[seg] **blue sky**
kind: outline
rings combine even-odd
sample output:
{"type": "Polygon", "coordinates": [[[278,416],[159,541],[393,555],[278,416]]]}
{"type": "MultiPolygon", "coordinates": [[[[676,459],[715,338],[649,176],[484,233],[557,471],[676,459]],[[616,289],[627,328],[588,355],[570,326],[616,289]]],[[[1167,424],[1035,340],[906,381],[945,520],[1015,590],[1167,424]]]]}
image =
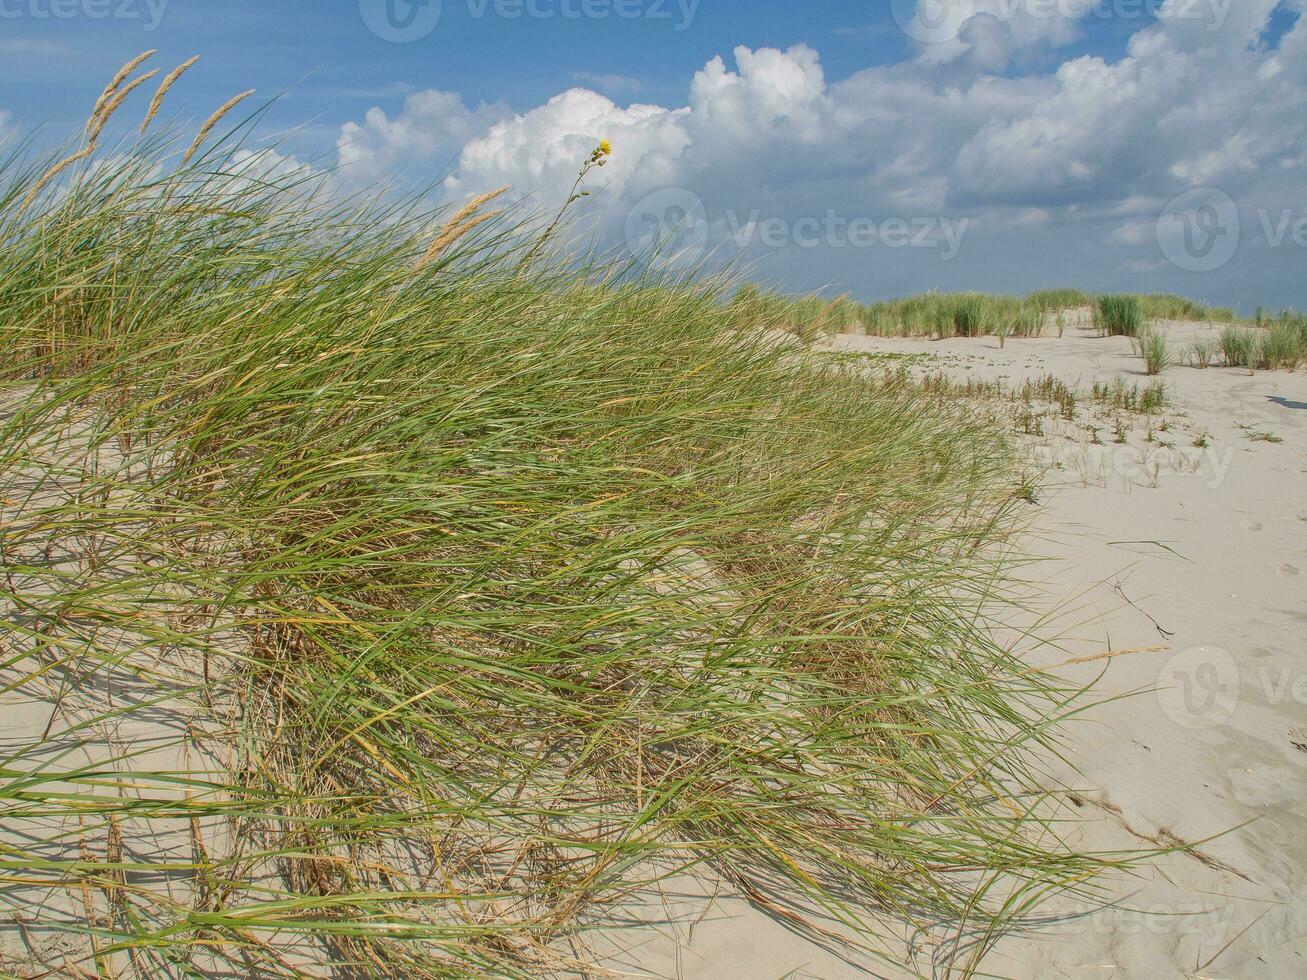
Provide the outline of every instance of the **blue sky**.
{"type": "MultiPolygon", "coordinates": [[[[395,104],[408,92],[431,88],[461,92],[469,101],[504,102],[521,112],[590,76],[629,79],[640,85],[616,90],[625,99],[673,104],[684,99],[687,80],[713,56],[727,54],[737,46],[786,48],[802,43],[819,50],[828,76],[841,78],[872,65],[890,64],[911,56],[911,42],[895,21],[888,3],[863,0],[666,0],[649,0],[647,17],[568,17],[567,12],[582,10],[583,0],[537,0],[539,10],[553,16],[508,18],[494,12],[515,10],[511,3],[443,0],[436,29],[416,41],[394,45],[369,31],[355,0],[99,0],[118,16],[54,16],[60,0],[5,0],[0,6],[0,78],[5,106],[28,124],[48,123],[59,133],[78,123],[108,77],[128,59],[151,46],[179,58],[188,51],[203,54],[203,65],[174,103],[197,113],[244,85],[268,94],[289,90],[277,118],[296,126],[311,117],[319,120],[328,138],[319,149],[332,147],[338,126],[373,104],[395,104]]],[[[1084,38],[1061,52],[1120,55],[1132,24],[1118,20],[1090,18],[1084,38]]],[[[1047,54],[1012,68],[1013,75],[1057,64],[1057,57],[1047,54]]]]}
{"type": "Polygon", "coordinates": [[[0,135],[39,132],[38,143],[52,143],[77,130],[105,81],[125,61],[145,48],[159,48],[150,66],[165,70],[196,52],[204,58],[170,97],[167,111],[191,126],[232,93],[255,86],[261,99],[282,95],[259,124],[263,135],[295,131],[277,146],[277,161],[321,168],[350,188],[371,181],[449,176],[443,192],[452,201],[502,183],[544,208],[565,192],[578,157],[599,137],[615,142],[614,160],[586,203],[593,230],[621,246],[647,219],[691,256],[745,257],[759,278],[796,290],[822,288],[873,299],[927,288],[1020,291],[1067,283],[1091,289],[1174,290],[1219,304],[1307,307],[1307,28],[1299,25],[1304,0],[923,0],[947,4],[917,20],[914,0],[446,0],[411,12],[406,0],[0,0],[0,135]],[[379,16],[404,36],[388,41],[369,27],[379,16]],[[392,26],[413,13],[415,28],[392,26]]]}

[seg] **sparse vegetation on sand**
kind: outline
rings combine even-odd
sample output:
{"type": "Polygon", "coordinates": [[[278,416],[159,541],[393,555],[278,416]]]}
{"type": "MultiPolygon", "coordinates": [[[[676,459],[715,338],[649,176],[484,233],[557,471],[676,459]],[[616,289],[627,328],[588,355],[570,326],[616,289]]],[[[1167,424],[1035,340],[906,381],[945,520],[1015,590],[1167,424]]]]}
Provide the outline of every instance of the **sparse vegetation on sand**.
{"type": "Polygon", "coordinates": [[[872,304],[860,304],[845,296],[832,301],[813,294],[791,297],[750,284],[737,291],[733,302],[753,311],[763,325],[811,339],[838,333],[891,337],[928,337],[933,338],[995,336],[1004,341],[1010,337],[1031,338],[1065,333],[1067,311],[1092,309],[1097,327],[1108,334],[1135,337],[1148,320],[1183,319],[1202,321],[1235,321],[1234,310],[1213,308],[1179,297],[1162,294],[1094,297],[1076,289],[1043,290],[1024,297],[974,293],[931,293],[872,304]]]}
{"type": "Polygon", "coordinates": [[[1104,335],[1111,336],[1138,337],[1143,327],[1142,303],[1137,295],[1108,295],[1099,298],[1095,311],[1095,324],[1104,335]]]}
{"type": "Polygon", "coordinates": [[[1066,699],[986,630],[1030,493],[999,430],[962,406],[826,364],[761,330],[752,305],[726,302],[729,283],[674,278],[598,263],[499,215],[455,236],[448,217],[408,204],[339,204],[302,176],[251,171],[228,122],[186,162],[163,134],[100,166],[91,155],[36,190],[50,166],[10,160],[0,174],[0,330],[6,354],[0,389],[0,470],[5,578],[0,710],[36,717],[0,747],[0,893],[29,897],[76,975],[546,976],[582,970],[589,936],[624,919],[620,907],[679,875],[705,876],[797,928],[838,929],[873,946],[887,919],[951,931],[967,959],[1043,896],[1087,884],[1106,863],[1064,849],[1038,768],[1066,699]]]}
{"type": "Polygon", "coordinates": [[[1040,336],[1052,311],[1065,308],[1055,305],[1059,300],[1075,301],[1076,297],[1072,292],[1038,294],[1027,298],[989,295],[978,293],[943,294],[934,293],[860,307],[857,332],[872,336],[971,337],[993,335],[1018,338],[1040,336]]]}
{"type": "Polygon", "coordinates": [[[1144,320],[1177,320],[1201,322],[1232,322],[1239,319],[1232,308],[1214,307],[1172,294],[1138,294],[1141,314],[1144,320]]]}
{"type": "Polygon", "coordinates": [[[1227,326],[1222,332],[1219,342],[1226,366],[1267,370],[1292,370],[1307,359],[1307,317],[1288,310],[1274,318],[1266,317],[1259,312],[1258,327],[1227,326]]]}
{"type": "Polygon", "coordinates": [[[1259,364],[1262,368],[1270,370],[1294,370],[1307,354],[1307,330],[1303,330],[1303,320],[1296,323],[1291,320],[1282,319],[1268,326],[1261,338],[1259,353],[1259,364]]]}
{"type": "Polygon", "coordinates": [[[1122,378],[1116,378],[1112,383],[1094,382],[1091,391],[1091,398],[1101,405],[1121,411],[1148,415],[1156,414],[1168,405],[1169,401],[1165,384],[1159,381],[1150,383],[1142,387],[1138,384],[1127,384],[1122,378]]]}
{"type": "Polygon", "coordinates": [[[1192,366],[1202,370],[1210,368],[1215,358],[1218,348],[1217,342],[1207,339],[1198,339],[1192,344],[1190,350],[1190,362],[1192,366]]]}
{"type": "Polygon", "coordinates": [[[1230,325],[1226,327],[1221,334],[1219,343],[1225,364],[1230,367],[1255,367],[1258,362],[1259,337],[1256,331],[1251,328],[1230,325]]]}
{"type": "Polygon", "coordinates": [[[1151,327],[1142,331],[1137,338],[1139,352],[1144,362],[1146,373],[1151,376],[1159,375],[1174,363],[1174,357],[1168,338],[1161,330],[1151,327]]]}

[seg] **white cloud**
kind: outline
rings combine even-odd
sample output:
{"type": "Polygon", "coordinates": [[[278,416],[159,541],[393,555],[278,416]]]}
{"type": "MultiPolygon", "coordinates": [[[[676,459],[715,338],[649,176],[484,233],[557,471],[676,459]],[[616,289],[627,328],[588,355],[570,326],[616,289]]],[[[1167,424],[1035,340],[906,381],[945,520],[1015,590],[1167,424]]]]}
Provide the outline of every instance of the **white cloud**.
{"type": "Polygon", "coordinates": [[[1140,220],[1126,223],[1117,227],[1107,238],[1108,244],[1120,244],[1132,246],[1139,246],[1148,244],[1155,241],[1156,231],[1156,222],[1150,222],[1146,220],[1140,220]]]}
{"type": "Polygon", "coordinates": [[[572,80],[591,87],[611,95],[623,92],[638,92],[644,87],[638,79],[618,74],[602,74],[586,71],[575,71],[571,73],[572,80]]]}
{"type": "Polygon", "coordinates": [[[656,183],[674,182],[678,175],[677,161],[692,139],[684,126],[690,110],[669,110],[649,105],[633,105],[624,109],[603,95],[577,87],[554,97],[544,105],[494,124],[484,135],[470,141],[460,154],[454,175],[449,182],[450,194],[462,196],[509,184],[521,195],[541,192],[551,200],[567,193],[582,162],[603,138],[620,148],[602,174],[602,181],[618,196],[633,178],[656,183]]]}
{"type": "Polygon", "coordinates": [[[916,42],[918,60],[929,65],[964,63],[986,70],[1000,70],[1020,51],[1043,47],[1061,47],[1080,38],[1082,19],[1103,7],[1102,0],[925,0],[913,9],[907,0],[893,0],[891,8],[909,37],[916,42]]]}
{"type": "Polygon", "coordinates": [[[242,181],[261,181],[285,186],[317,176],[320,172],[292,155],[283,154],[272,148],[257,150],[242,148],[234,152],[228,172],[242,181]]]}
{"type": "Polygon", "coordinates": [[[338,161],[342,180],[356,184],[370,184],[400,173],[430,172],[430,168],[443,169],[465,144],[508,113],[502,105],[481,105],[474,109],[467,108],[460,96],[449,92],[427,90],[408,96],[400,113],[392,119],[382,109],[374,107],[366,113],[363,123],[348,122],[344,125],[337,141],[338,161]]]}
{"type": "Polygon", "coordinates": [[[72,50],[66,45],[46,40],[30,38],[7,38],[0,40],[0,55],[9,58],[30,58],[35,59],[59,57],[67,56],[72,50]]]}
{"type": "Polygon", "coordinates": [[[1307,189],[1307,17],[1297,22],[1273,52],[1259,41],[1278,0],[1240,0],[1216,20],[1181,15],[1198,7],[1218,12],[1226,0],[1165,0],[1156,22],[1142,22],[1121,58],[1074,57],[1046,72],[1009,77],[995,73],[1023,48],[1063,45],[1076,38],[1091,4],[1062,0],[1051,7],[1065,16],[1035,17],[1013,0],[974,0],[970,14],[943,45],[922,45],[914,58],[828,81],[817,50],[801,44],[787,50],[736,48],[730,60],[715,56],[689,80],[685,105],[622,104],[589,88],[573,88],[521,113],[484,105],[472,111],[452,92],[412,94],[393,120],[378,108],[340,134],[341,162],[372,180],[442,154],[454,161],[447,192],[458,198],[504,184],[550,208],[567,193],[580,163],[602,138],[616,147],[610,165],[596,176],[587,211],[619,230],[631,206],[659,189],[685,187],[705,203],[709,228],[744,227],[752,220],[822,215],[833,207],[844,217],[970,217],[978,222],[967,249],[990,234],[1021,243],[1052,239],[1078,223],[1093,226],[1082,238],[1093,243],[1107,275],[1156,261],[1155,220],[1168,201],[1194,186],[1215,185],[1240,200],[1272,198],[1301,209],[1307,189]]]}

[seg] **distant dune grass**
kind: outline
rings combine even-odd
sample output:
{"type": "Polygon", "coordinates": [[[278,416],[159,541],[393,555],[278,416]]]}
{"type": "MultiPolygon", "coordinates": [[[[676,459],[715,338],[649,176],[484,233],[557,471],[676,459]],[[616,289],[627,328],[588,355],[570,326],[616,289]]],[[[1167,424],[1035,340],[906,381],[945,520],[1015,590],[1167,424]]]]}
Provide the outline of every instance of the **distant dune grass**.
{"type": "MultiPolygon", "coordinates": [[[[937,955],[972,958],[1035,902],[1113,865],[1063,848],[1039,768],[1068,697],[997,641],[987,625],[1002,606],[1029,491],[997,426],[959,403],[809,359],[801,347],[764,330],[779,301],[720,280],[658,274],[576,253],[503,215],[433,248],[449,218],[408,203],[339,203],[299,175],[259,174],[223,134],[183,164],[166,133],[114,155],[112,167],[79,161],[33,195],[49,164],[9,159],[0,178],[1,481],[6,574],[0,692],[50,707],[45,734],[0,751],[0,895],[72,895],[86,915],[64,936],[82,973],[290,975],[303,968],[372,976],[531,976],[575,972],[592,932],[621,920],[620,906],[679,872],[721,881],[796,928],[836,929],[872,947],[901,921],[954,937],[937,955]],[[229,760],[219,775],[160,768],[112,735],[127,724],[220,744],[229,760]],[[147,696],[96,698],[96,679],[126,676],[147,696]],[[164,826],[186,843],[164,856],[147,843],[164,826]],[[165,687],[164,671],[189,672],[191,684],[165,687]]],[[[850,315],[826,302],[811,317],[850,315]]]]}
{"type": "Polygon", "coordinates": [[[1107,295],[1099,298],[1095,311],[1095,325],[1107,336],[1139,337],[1144,327],[1143,304],[1138,296],[1130,295],[1107,295]]]}
{"type": "Polygon", "coordinates": [[[1268,370],[1293,370],[1307,360],[1307,316],[1286,310],[1274,318],[1259,312],[1256,327],[1227,326],[1220,335],[1219,344],[1226,366],[1268,370]]]}
{"type": "MultiPolygon", "coordinates": [[[[926,337],[935,338],[989,336],[1029,338],[1055,334],[1059,329],[1057,315],[1080,309],[1090,309],[1103,330],[1106,302],[1114,315],[1125,313],[1130,321],[1119,325],[1125,336],[1136,336],[1140,324],[1150,320],[1188,320],[1204,322],[1232,322],[1238,319],[1233,309],[1210,307],[1178,296],[1156,294],[1097,297],[1071,288],[1038,291],[1024,297],[977,293],[930,293],[872,304],[857,303],[846,296],[831,300],[815,295],[792,297],[751,284],[736,292],[735,301],[756,311],[763,322],[808,339],[839,333],[889,337],[926,337]]],[[[1119,328],[1114,319],[1108,332],[1119,328]]]]}

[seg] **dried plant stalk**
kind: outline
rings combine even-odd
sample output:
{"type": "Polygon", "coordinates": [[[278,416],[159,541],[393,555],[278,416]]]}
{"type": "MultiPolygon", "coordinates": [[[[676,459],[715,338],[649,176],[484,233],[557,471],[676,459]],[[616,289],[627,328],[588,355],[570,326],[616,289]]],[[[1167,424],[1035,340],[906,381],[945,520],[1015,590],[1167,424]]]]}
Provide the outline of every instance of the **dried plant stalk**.
{"type": "Polygon", "coordinates": [[[102,92],[94,106],[90,117],[85,128],[85,132],[89,132],[104,107],[113,97],[121,83],[146,60],[156,53],[158,49],[150,49],[137,56],[125,64],[113,78],[102,92]]]}
{"type": "Polygon", "coordinates": [[[511,188],[507,185],[473,198],[448,220],[419,260],[413,265],[415,271],[428,265],[446,249],[474,228],[503,212],[496,211],[468,220],[486,204],[507,192],[511,188]]]}
{"type": "Polygon", "coordinates": [[[94,149],[94,144],[88,144],[86,147],[49,168],[45,173],[28,192],[24,199],[21,210],[25,210],[52,180],[69,167],[90,155],[94,149]]]}
{"type": "Polygon", "coordinates": [[[219,108],[202,126],[195,140],[188,149],[183,158],[183,163],[188,163],[218,122],[240,103],[254,94],[256,90],[250,89],[230,99],[219,108]]]}
{"type": "Polygon", "coordinates": [[[507,192],[511,188],[507,185],[486,193],[472,199],[451,218],[444,226],[444,231],[461,223],[467,218],[478,211],[486,204],[507,192]]]}
{"type": "Polygon", "coordinates": [[[414,266],[415,271],[420,269],[431,263],[444,251],[475,228],[501,214],[502,210],[495,210],[477,216],[459,225],[447,224],[442,232],[432,243],[424,254],[414,266]]]}
{"type": "Polygon", "coordinates": [[[102,109],[98,117],[94,119],[88,133],[88,143],[93,146],[97,141],[105,125],[126,99],[134,90],[158,74],[158,71],[152,71],[136,79],[116,93],[113,97],[102,109]]]}
{"type": "Polygon", "coordinates": [[[177,67],[165,77],[155,94],[140,128],[140,133],[143,135],[158,113],[170,88],[177,82],[184,73],[200,60],[200,56],[196,55],[177,67]]]}

